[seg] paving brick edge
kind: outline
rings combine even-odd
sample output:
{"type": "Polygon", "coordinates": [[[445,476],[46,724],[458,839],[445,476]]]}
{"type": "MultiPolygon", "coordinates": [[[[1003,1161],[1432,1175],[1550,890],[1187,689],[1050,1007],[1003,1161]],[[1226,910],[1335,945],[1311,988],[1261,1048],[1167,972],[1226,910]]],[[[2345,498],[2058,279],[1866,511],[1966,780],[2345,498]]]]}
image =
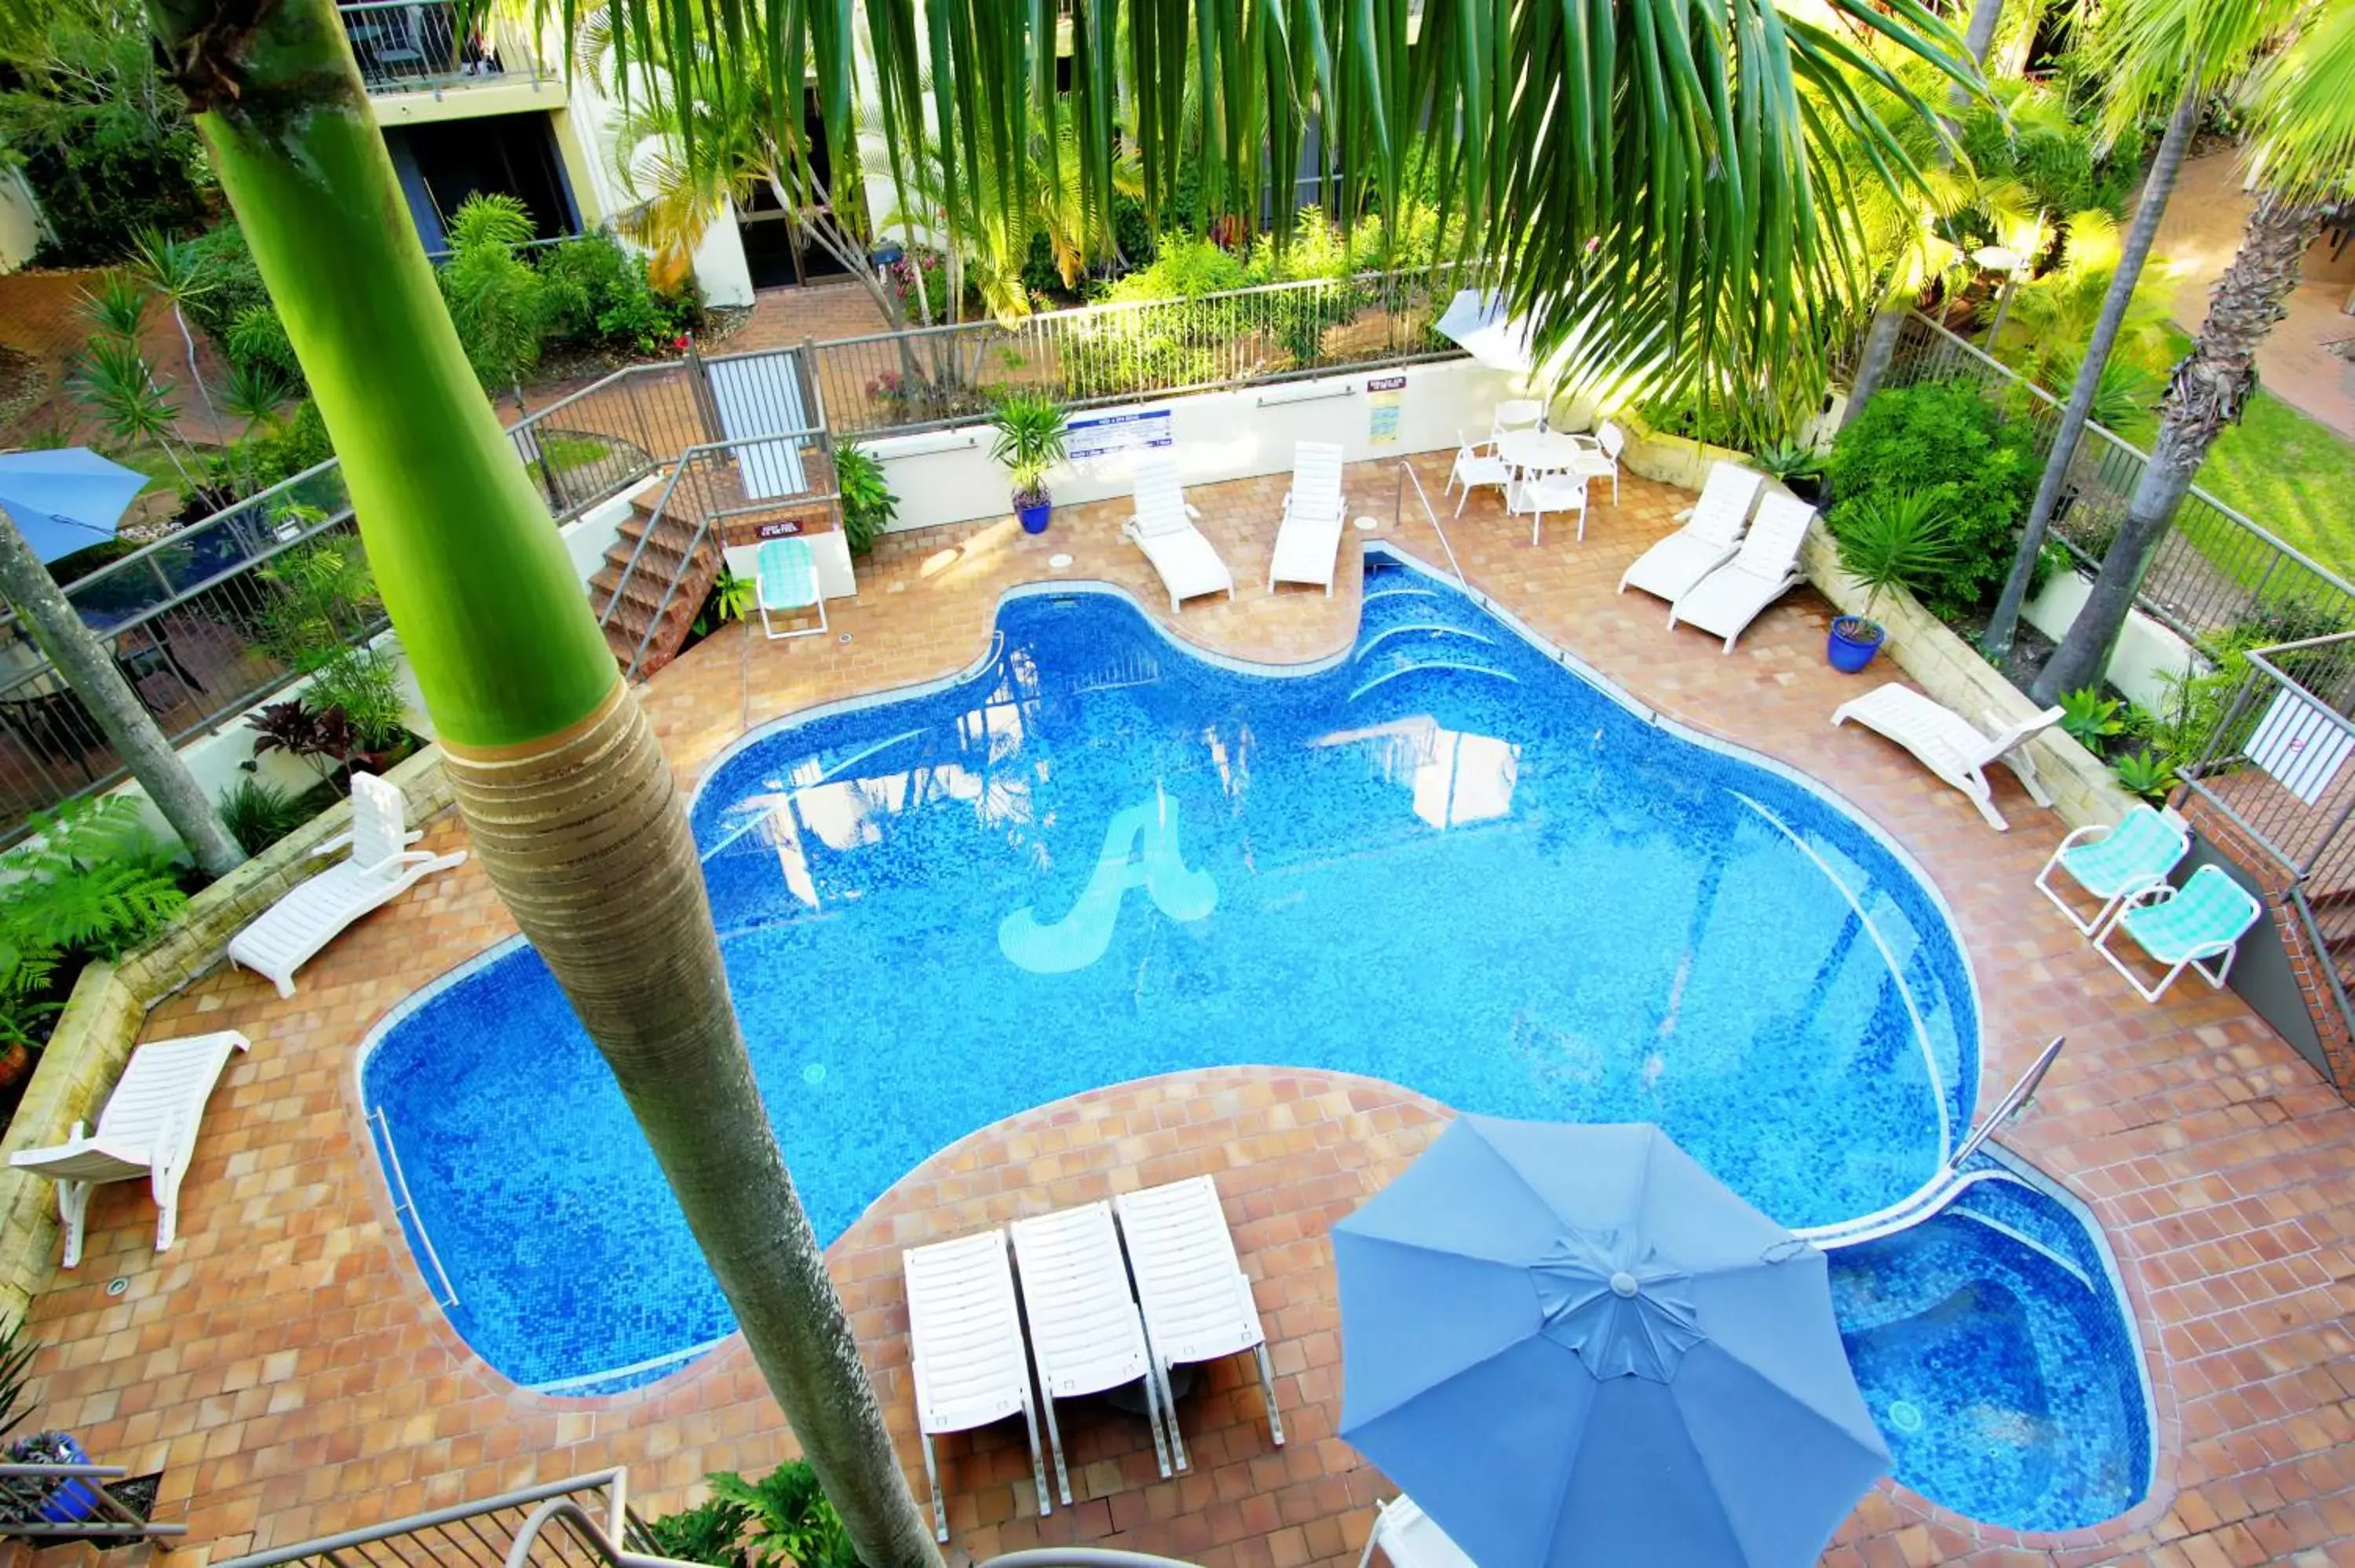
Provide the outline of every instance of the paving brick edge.
{"type": "MultiPolygon", "coordinates": [[[[272,847],[191,897],[182,914],[149,941],[113,963],[93,962],[82,970],[4,1138],[0,1138],[0,1321],[22,1321],[32,1299],[56,1277],[60,1254],[60,1230],[52,1181],[5,1163],[15,1151],[64,1141],[77,1119],[88,1124],[120,1075],[152,1006],[220,963],[229,938],[288,891],[335,863],[336,856],[313,856],[315,846],[349,828],[352,808],[346,800],[315,817],[272,847]]],[[[453,804],[438,747],[429,745],[385,775],[404,792],[410,823],[418,824],[453,804]]]]}

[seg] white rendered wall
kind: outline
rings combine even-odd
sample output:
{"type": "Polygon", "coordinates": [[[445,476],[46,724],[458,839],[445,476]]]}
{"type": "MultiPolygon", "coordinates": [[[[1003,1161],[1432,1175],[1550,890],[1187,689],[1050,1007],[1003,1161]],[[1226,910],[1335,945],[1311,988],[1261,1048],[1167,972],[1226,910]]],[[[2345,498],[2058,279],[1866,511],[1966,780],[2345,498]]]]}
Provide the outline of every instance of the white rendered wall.
{"type": "MultiPolygon", "coordinates": [[[[1349,462],[1455,449],[1462,434],[1486,432],[1494,403],[1512,395],[1513,376],[1465,359],[1403,367],[1380,367],[1307,381],[1121,405],[1076,413],[1074,418],[1167,409],[1181,478],[1188,485],[1289,472],[1297,440],[1338,440],[1349,462]],[[1368,382],[1403,376],[1395,440],[1373,440],[1368,382]]],[[[986,429],[974,427],[863,443],[881,462],[900,505],[892,532],[1007,514],[1009,484],[1003,468],[989,460],[986,429]]],[[[1129,451],[1057,469],[1047,478],[1059,506],[1129,494],[1136,453],[1129,451]]],[[[1388,512],[1391,497],[1350,495],[1352,509],[1388,512]]]]}
{"type": "Polygon", "coordinates": [[[30,191],[16,170],[0,170],[0,273],[10,272],[23,266],[37,247],[42,237],[37,206],[30,191]]]}
{"type": "MultiPolygon", "coordinates": [[[[2208,668],[2208,661],[2177,634],[2138,609],[2130,612],[2106,671],[2109,682],[2136,703],[2153,709],[2163,707],[2169,694],[2163,676],[2179,676],[2208,668]]],[[[2056,641],[2063,637],[2090,596],[2090,582],[2081,572],[2056,572],[2042,590],[2022,609],[2028,623],[2056,641]]]]}

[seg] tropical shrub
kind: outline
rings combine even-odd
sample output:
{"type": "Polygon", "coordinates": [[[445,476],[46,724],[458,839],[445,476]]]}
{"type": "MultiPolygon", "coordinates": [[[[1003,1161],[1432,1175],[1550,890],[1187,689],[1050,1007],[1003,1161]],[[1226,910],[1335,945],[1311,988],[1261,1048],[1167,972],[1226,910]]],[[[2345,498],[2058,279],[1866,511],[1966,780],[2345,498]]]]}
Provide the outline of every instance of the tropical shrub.
{"type": "Polygon", "coordinates": [[[693,1508],[647,1520],[645,1526],[648,1546],[654,1555],[676,1561],[709,1564],[716,1568],[742,1568],[744,1556],[738,1543],[752,1515],[749,1507],[730,1498],[717,1497],[693,1508]]]}
{"type": "Polygon", "coordinates": [[[122,796],[80,799],[29,819],[30,836],[0,857],[0,1043],[36,1044],[84,962],[93,959],[112,960],[149,937],[186,905],[174,863],[175,849],[148,834],[135,803],[122,796]]]}
{"type": "Polygon", "coordinates": [[[858,1560],[834,1507],[825,1496],[809,1464],[795,1459],[782,1465],[757,1483],[746,1481],[736,1472],[719,1472],[709,1478],[719,1498],[741,1505],[748,1512],[744,1561],[753,1568],[788,1565],[792,1568],[858,1568],[858,1560]]]}
{"type": "Polygon", "coordinates": [[[1243,262],[1210,240],[1176,232],[1160,236],[1153,263],[1124,276],[1106,290],[1103,298],[1111,302],[1195,298],[1242,287],[1249,281],[1243,262]]]}
{"type": "Polygon", "coordinates": [[[660,292],[652,284],[646,261],[602,231],[569,238],[547,249],[537,265],[543,284],[548,339],[580,347],[610,347],[640,355],[665,350],[677,335],[701,324],[701,296],[691,281],[686,292],[660,292]]]}
{"type": "Polygon", "coordinates": [[[847,441],[836,450],[837,484],[840,493],[845,539],[853,555],[864,555],[895,517],[898,499],[889,488],[879,461],[858,444],[847,441]]]}
{"type": "Polygon", "coordinates": [[[533,221],[523,202],[510,195],[476,192],[463,201],[446,228],[451,254],[437,273],[441,290],[470,363],[485,389],[497,392],[519,382],[537,362],[550,315],[549,294],[543,276],[516,252],[535,235],[533,221]]]}
{"type": "Polygon", "coordinates": [[[2064,694],[2062,700],[2063,714],[2061,725],[2063,731],[2100,755],[2109,740],[2126,730],[2122,701],[2105,697],[2095,688],[2084,687],[2064,694]]]}
{"type": "Polygon", "coordinates": [[[1881,391],[1838,438],[1827,472],[1835,504],[1827,519],[1838,535],[1846,517],[1881,493],[1912,491],[1939,497],[1952,540],[1952,556],[1941,569],[1917,586],[1923,601],[1941,619],[1956,620],[1979,609],[1999,588],[2016,548],[2017,534],[2041,468],[2025,425],[2007,424],[2000,410],[1969,382],[1955,381],[1881,391]]]}
{"type": "Polygon", "coordinates": [[[309,809],[295,797],[260,779],[249,775],[239,779],[218,801],[218,810],[230,833],[249,854],[258,854],[309,819],[309,809]]]}
{"type": "Polygon", "coordinates": [[[2112,769],[2121,787],[2130,793],[2152,801],[2161,801],[2169,794],[2178,779],[2178,770],[2174,762],[2148,748],[2121,754],[2112,760],[2112,769]]]}
{"type": "Polygon", "coordinates": [[[1883,594],[1900,588],[1916,591],[1951,569],[1954,549],[1944,498],[1937,492],[1889,490],[1863,497],[1846,509],[1833,528],[1841,570],[1868,590],[1863,617],[1869,620],[1883,594]]]}

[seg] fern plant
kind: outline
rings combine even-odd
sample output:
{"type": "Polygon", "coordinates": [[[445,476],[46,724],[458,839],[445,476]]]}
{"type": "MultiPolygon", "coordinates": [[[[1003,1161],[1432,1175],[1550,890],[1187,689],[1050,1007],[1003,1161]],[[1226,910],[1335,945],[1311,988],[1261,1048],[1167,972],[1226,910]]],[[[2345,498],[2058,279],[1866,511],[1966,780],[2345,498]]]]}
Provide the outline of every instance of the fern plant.
{"type": "Polygon", "coordinates": [[[112,796],[70,801],[55,811],[31,815],[31,836],[0,859],[0,935],[16,962],[55,960],[69,952],[112,960],[140,942],[179,912],[187,900],[172,870],[172,852],[149,834],[132,801],[112,796]]]}

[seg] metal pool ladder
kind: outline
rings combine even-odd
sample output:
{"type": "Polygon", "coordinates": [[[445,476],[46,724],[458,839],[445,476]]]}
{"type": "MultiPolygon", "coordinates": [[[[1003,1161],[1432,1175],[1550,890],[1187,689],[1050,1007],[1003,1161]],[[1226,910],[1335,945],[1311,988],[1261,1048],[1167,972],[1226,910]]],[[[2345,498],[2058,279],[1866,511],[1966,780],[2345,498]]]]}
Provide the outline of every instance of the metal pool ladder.
{"type": "Polygon", "coordinates": [[[398,1155],[382,1105],[367,1113],[367,1119],[374,1123],[382,1140],[396,1216],[404,1213],[440,1283],[436,1302],[445,1309],[457,1305],[459,1299],[417,1209],[398,1155]]]}

